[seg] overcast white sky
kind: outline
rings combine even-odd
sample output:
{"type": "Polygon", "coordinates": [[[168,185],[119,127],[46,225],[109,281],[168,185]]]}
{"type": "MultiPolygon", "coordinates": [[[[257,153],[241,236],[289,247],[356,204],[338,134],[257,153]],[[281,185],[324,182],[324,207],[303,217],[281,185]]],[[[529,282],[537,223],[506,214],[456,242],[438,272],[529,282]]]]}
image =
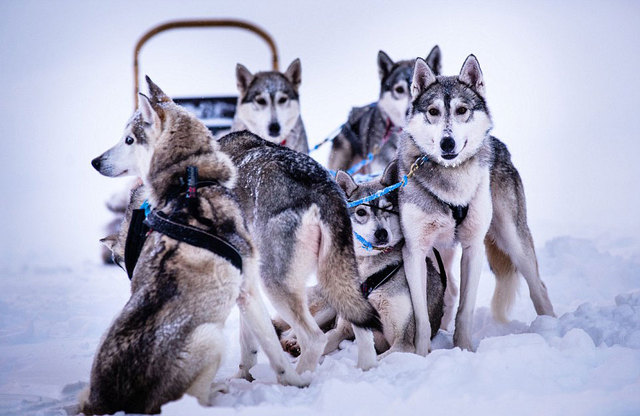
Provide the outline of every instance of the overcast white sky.
{"type": "MultiPolygon", "coordinates": [[[[639,232],[640,137],[636,129],[640,91],[640,3],[632,1],[572,2],[401,2],[167,1],[15,1],[0,1],[0,133],[1,247],[0,266],[64,264],[96,259],[103,225],[109,217],[103,202],[126,182],[100,176],[88,162],[116,142],[132,109],[132,51],[137,38],[151,26],[175,18],[212,17],[237,17],[257,23],[275,36],[283,68],[297,56],[302,60],[301,106],[312,145],[344,121],[350,107],[376,100],[378,89],[376,54],[382,48],[394,59],[424,56],[435,43],[442,47],[444,73],[457,74],[467,54],[475,53],[483,70],[497,137],[507,143],[523,178],[528,199],[530,220],[537,243],[564,234],[621,238],[639,232]]],[[[259,38],[231,29],[223,32],[195,31],[163,34],[151,41],[142,53],[142,68],[171,96],[235,93],[234,64],[241,61],[252,70],[269,69],[269,54],[259,38]]]]}

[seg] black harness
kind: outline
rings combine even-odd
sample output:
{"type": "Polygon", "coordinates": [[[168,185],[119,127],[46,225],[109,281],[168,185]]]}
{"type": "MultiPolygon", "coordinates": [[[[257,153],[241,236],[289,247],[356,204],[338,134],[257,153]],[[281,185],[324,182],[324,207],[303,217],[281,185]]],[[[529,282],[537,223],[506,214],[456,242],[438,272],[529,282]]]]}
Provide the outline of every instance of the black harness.
{"type": "Polygon", "coordinates": [[[395,275],[403,266],[403,262],[401,261],[397,263],[390,265],[368,277],[360,286],[361,291],[366,299],[371,293],[376,289],[385,283],[395,275]]]}
{"type": "MultiPolygon", "coordinates": [[[[403,261],[398,261],[400,262],[388,266],[368,277],[360,286],[361,291],[366,299],[373,291],[387,282],[403,267],[403,261]]],[[[441,256],[437,249],[433,248],[433,250],[440,272],[441,281],[444,287],[446,287],[447,276],[441,256]]]]}
{"type": "MultiPolygon", "coordinates": [[[[178,221],[155,209],[146,214],[144,209],[135,209],[133,211],[125,245],[125,267],[130,280],[144,244],[150,232],[156,231],[178,241],[197,247],[206,249],[224,258],[242,273],[242,257],[236,248],[226,240],[205,230],[178,221]]],[[[217,184],[217,182],[207,181],[198,182],[197,177],[197,168],[190,165],[187,169],[187,182],[186,195],[187,203],[192,205],[197,202],[197,188],[217,184]]]]}
{"type": "Polygon", "coordinates": [[[456,224],[456,228],[463,222],[467,215],[469,206],[468,205],[464,206],[459,206],[446,203],[445,204],[451,209],[454,220],[456,224]]]}

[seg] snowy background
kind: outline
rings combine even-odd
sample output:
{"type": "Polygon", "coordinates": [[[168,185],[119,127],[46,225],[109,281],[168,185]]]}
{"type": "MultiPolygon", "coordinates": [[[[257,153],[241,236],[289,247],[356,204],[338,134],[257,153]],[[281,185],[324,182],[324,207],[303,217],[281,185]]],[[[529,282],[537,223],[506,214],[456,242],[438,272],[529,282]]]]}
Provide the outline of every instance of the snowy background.
{"type": "MultiPolygon", "coordinates": [[[[3,195],[0,221],[0,414],[61,414],[87,379],[98,338],[128,298],[128,280],[120,269],[100,266],[98,239],[104,235],[103,226],[110,217],[103,202],[128,181],[100,177],[88,162],[116,142],[132,110],[132,54],[136,39],[151,26],[174,18],[235,17],[255,22],[272,34],[278,44],[282,70],[297,56],[302,60],[301,106],[311,145],[317,142],[344,121],[350,107],[375,101],[378,90],[376,52],[383,48],[394,60],[426,55],[435,43],[442,48],[444,74],[457,74],[467,54],[475,53],[483,69],[496,135],[508,144],[526,187],[530,224],[538,249],[540,268],[559,319],[536,318],[524,284],[510,325],[493,323],[488,308],[494,278],[485,270],[476,313],[476,354],[451,348],[451,333],[442,332],[435,341],[436,350],[426,358],[396,353],[367,374],[355,369],[355,346],[346,342],[344,350],[325,359],[308,390],[278,386],[264,359],[254,370],[258,383],[235,381],[216,409],[202,409],[190,397],[162,408],[165,414],[403,414],[417,411],[450,414],[551,414],[640,415],[640,222],[638,218],[640,137],[635,128],[640,91],[640,5],[636,2],[446,2],[298,2],[0,1],[0,187],[3,195]]],[[[234,66],[240,61],[253,71],[270,68],[269,51],[257,37],[237,30],[165,32],[146,45],[141,56],[142,73],[148,73],[170,96],[235,94],[234,66]]],[[[218,377],[229,377],[235,370],[238,358],[236,313],[227,323],[228,355],[218,377]]]]}

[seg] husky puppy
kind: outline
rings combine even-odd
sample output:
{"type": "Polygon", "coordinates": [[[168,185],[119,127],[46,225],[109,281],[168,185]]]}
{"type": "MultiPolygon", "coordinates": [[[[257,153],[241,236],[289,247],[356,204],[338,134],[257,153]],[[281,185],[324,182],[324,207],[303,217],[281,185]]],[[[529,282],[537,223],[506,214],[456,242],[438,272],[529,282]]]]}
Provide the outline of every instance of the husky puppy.
{"type": "Polygon", "coordinates": [[[482,266],[485,241],[490,265],[497,279],[492,305],[495,316],[503,316],[513,300],[517,283],[517,271],[521,272],[528,284],[537,314],[554,315],[546,288],[539,276],[533,243],[526,219],[526,208],[522,183],[505,146],[489,134],[493,124],[485,100],[485,87],[481,69],[475,56],[469,55],[458,76],[437,76],[423,59],[418,59],[415,64],[411,89],[412,101],[404,134],[398,150],[401,175],[407,175],[414,163],[419,167],[400,195],[401,222],[406,241],[403,251],[404,265],[416,319],[416,349],[419,354],[426,355],[430,348],[430,326],[424,289],[425,281],[424,257],[434,246],[449,248],[459,242],[462,246],[460,301],[455,320],[454,345],[472,350],[471,329],[477,289],[482,266]]]}
{"type": "Polygon", "coordinates": [[[112,148],[91,162],[101,174],[111,177],[133,175],[141,177],[147,197],[155,212],[224,240],[233,246],[242,258],[242,271],[219,253],[180,241],[152,229],[144,244],[132,276],[130,299],[106,333],[94,358],[89,389],[81,397],[80,410],[86,414],[102,414],[123,411],[130,413],[159,413],[162,404],[178,399],[185,393],[195,396],[201,405],[210,405],[215,394],[224,388],[211,384],[221,362],[224,343],[222,327],[234,304],[238,304],[243,318],[262,345],[280,382],[301,386],[305,384],[283,354],[256,287],[258,270],[255,250],[233,190],[237,171],[228,156],[222,153],[206,127],[187,111],[178,106],[147,78],[151,97],[140,96],[140,106],[127,125],[122,139],[112,148]],[[195,166],[204,185],[187,202],[182,182],[187,166],[195,166]]]}
{"type": "MultiPolygon", "coordinates": [[[[361,289],[369,294],[369,300],[379,313],[383,326],[383,332],[374,332],[377,352],[387,354],[398,351],[403,352],[415,352],[414,339],[415,327],[410,295],[402,264],[402,248],[404,244],[398,209],[398,192],[392,192],[367,204],[349,209],[353,230],[373,245],[376,249],[370,250],[365,249],[360,241],[353,239],[360,276],[361,289]],[[382,276],[389,278],[383,281],[382,276]]],[[[351,328],[344,320],[340,319],[335,328],[330,327],[336,317],[336,312],[326,301],[315,287],[309,287],[308,292],[312,314],[320,326],[329,329],[325,354],[334,351],[342,340],[354,338],[351,328]]],[[[336,180],[350,200],[356,200],[372,194],[398,181],[396,161],[392,161],[378,180],[357,184],[349,175],[342,171],[337,172],[336,180]]],[[[435,260],[427,257],[428,289],[427,296],[432,333],[431,337],[435,336],[439,328],[444,308],[444,291],[446,282],[434,266],[435,260]]],[[[281,319],[275,319],[274,324],[281,335],[282,347],[294,356],[299,352],[293,331],[284,332],[289,328],[281,319]]]]}
{"type": "Polygon", "coordinates": [[[305,130],[300,113],[299,88],[301,81],[301,61],[297,59],[292,62],[284,73],[274,71],[260,72],[253,74],[242,64],[237,64],[236,71],[237,86],[239,93],[237,108],[231,131],[248,130],[264,139],[290,148],[297,151],[307,154],[309,150],[305,130]]]}
{"type": "MultiPolygon", "coordinates": [[[[231,156],[238,169],[237,186],[236,190],[243,213],[256,244],[260,257],[260,273],[265,291],[279,314],[296,332],[301,348],[301,355],[297,365],[297,372],[314,370],[325,348],[326,336],[318,326],[310,313],[306,295],[306,281],[315,270],[321,291],[331,306],[353,326],[359,350],[358,366],[367,369],[377,364],[371,330],[380,328],[379,316],[357,287],[358,271],[352,240],[352,230],[343,192],[327,171],[307,155],[264,140],[246,131],[232,133],[219,140],[220,148],[231,156]]],[[[247,371],[255,361],[255,356],[244,350],[242,371],[247,371]]],[[[252,335],[241,329],[248,340],[252,335]]]]}
{"type": "MultiPolygon", "coordinates": [[[[415,60],[405,60],[394,62],[384,51],[379,51],[377,60],[380,79],[380,92],[378,102],[368,106],[352,108],[347,122],[333,141],[332,148],[329,158],[328,168],[335,171],[348,169],[365,158],[370,153],[377,153],[373,161],[362,169],[360,173],[370,173],[381,172],[396,156],[397,143],[400,133],[406,122],[406,115],[410,100],[409,88],[411,83],[411,75],[415,60]]],[[[435,73],[439,75],[441,67],[441,53],[439,48],[436,44],[425,59],[435,73]]]]}

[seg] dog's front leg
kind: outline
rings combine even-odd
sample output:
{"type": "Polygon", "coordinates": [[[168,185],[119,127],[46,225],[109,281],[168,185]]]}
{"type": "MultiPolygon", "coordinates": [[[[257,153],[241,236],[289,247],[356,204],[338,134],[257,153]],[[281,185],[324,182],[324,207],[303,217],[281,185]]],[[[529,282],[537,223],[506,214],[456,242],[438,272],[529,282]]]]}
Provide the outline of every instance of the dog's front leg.
{"type": "Polygon", "coordinates": [[[462,252],[460,282],[460,293],[459,304],[455,322],[454,345],[467,350],[473,350],[471,335],[473,324],[473,317],[476,301],[478,287],[485,255],[484,238],[489,228],[492,216],[492,205],[489,187],[488,171],[480,184],[476,195],[469,205],[469,211],[467,216],[456,232],[462,245],[462,252]]]}
{"type": "Polygon", "coordinates": [[[239,370],[248,372],[251,364],[255,365],[257,350],[256,339],[269,359],[272,369],[276,372],[278,382],[285,385],[292,385],[300,387],[308,386],[311,380],[298,374],[287,358],[281,347],[278,337],[270,319],[269,314],[256,285],[257,277],[257,268],[254,263],[245,261],[245,275],[238,300],[241,317],[241,332],[250,331],[246,337],[241,335],[241,342],[247,342],[242,347],[242,362],[239,370]]]}
{"type": "Polygon", "coordinates": [[[430,343],[431,327],[429,319],[427,303],[427,292],[426,288],[427,282],[426,275],[427,277],[426,253],[424,249],[406,244],[403,249],[404,267],[406,277],[409,288],[414,314],[416,326],[415,341],[416,353],[425,357],[430,350],[430,343]]]}
{"type": "Polygon", "coordinates": [[[471,338],[471,334],[473,323],[473,317],[478,287],[483,263],[484,247],[482,241],[477,241],[472,244],[463,248],[461,264],[460,294],[459,305],[455,321],[454,345],[463,349],[473,350],[471,338]]]}

